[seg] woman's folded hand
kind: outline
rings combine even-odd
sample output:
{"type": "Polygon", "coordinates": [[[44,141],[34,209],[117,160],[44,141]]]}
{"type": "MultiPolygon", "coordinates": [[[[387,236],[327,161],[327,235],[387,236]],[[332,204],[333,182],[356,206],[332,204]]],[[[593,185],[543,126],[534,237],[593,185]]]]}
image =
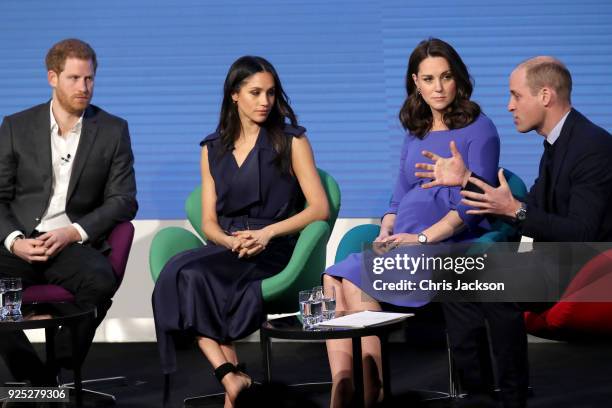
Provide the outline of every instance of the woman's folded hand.
{"type": "Polygon", "coordinates": [[[272,237],[272,233],[265,228],[258,230],[246,230],[233,232],[232,236],[238,239],[241,244],[237,250],[239,258],[253,256],[258,254],[264,250],[272,237]]]}

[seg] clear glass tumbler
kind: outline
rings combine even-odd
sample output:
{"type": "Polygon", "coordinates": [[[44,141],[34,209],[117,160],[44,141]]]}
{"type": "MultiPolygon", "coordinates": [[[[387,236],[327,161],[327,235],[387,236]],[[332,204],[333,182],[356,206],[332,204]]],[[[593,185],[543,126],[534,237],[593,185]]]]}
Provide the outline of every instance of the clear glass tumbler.
{"type": "Polygon", "coordinates": [[[324,289],[323,298],[322,316],[324,321],[332,319],[335,317],[336,303],[336,295],[334,286],[330,286],[324,289]]]}
{"type": "Polygon", "coordinates": [[[4,283],[1,279],[0,282],[0,320],[4,319],[6,316],[7,312],[5,307],[4,306],[4,299],[5,287],[4,283]]]}
{"type": "Polygon", "coordinates": [[[323,286],[315,286],[312,290],[313,296],[312,294],[312,299],[311,306],[313,318],[315,323],[319,323],[324,320],[323,315],[323,308],[324,290],[323,286]]]}
{"type": "Polygon", "coordinates": [[[12,317],[21,315],[22,294],[22,283],[21,278],[6,278],[1,280],[4,285],[3,301],[2,303],[7,315],[12,317]]]}
{"type": "Polygon", "coordinates": [[[305,290],[299,292],[299,296],[300,316],[304,329],[312,328],[315,323],[314,318],[312,312],[312,308],[313,294],[312,290],[305,290]]]}

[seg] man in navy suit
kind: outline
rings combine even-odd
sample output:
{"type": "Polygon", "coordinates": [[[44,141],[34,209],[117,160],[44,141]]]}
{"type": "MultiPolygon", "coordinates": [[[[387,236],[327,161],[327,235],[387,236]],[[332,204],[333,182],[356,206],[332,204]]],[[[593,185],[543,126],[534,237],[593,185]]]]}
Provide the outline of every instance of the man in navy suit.
{"type": "MultiPolygon", "coordinates": [[[[96,319],[83,325],[78,335],[83,356],[76,356],[81,361],[90,344],[97,326],[105,316],[116,287],[115,277],[106,254],[110,249],[105,239],[117,224],[134,218],[137,208],[133,158],[127,122],[91,105],[97,63],[95,51],[85,42],[75,39],[68,39],[55,44],[48,52],[46,59],[48,81],[52,91],[51,101],[5,117],[0,128],[0,277],[20,277],[24,286],[45,283],[57,284],[74,294],[76,306],[85,309],[96,309],[96,319]]],[[[44,367],[22,331],[0,335],[0,353],[17,380],[29,380],[36,385],[52,385],[57,367],[44,367]]],[[[69,332],[63,329],[58,332],[58,361],[66,367],[71,363],[69,332]]]]}
{"type": "MultiPolygon", "coordinates": [[[[542,242],[586,242],[612,241],[612,137],[607,131],[594,124],[571,106],[572,79],[569,71],[560,61],[551,57],[536,57],[519,64],[510,76],[510,98],[507,109],[512,113],[517,130],[524,133],[534,130],[544,138],[544,153],[540,162],[538,177],[523,203],[513,197],[500,168],[498,187],[489,185],[466,168],[460,155],[451,142],[452,158],[443,158],[431,152],[423,152],[434,164],[419,163],[417,168],[427,171],[416,172],[417,176],[432,179],[422,187],[441,185],[462,185],[464,202],[475,208],[467,213],[499,216],[516,223],[523,235],[542,242]]],[[[483,319],[489,322],[493,350],[497,358],[500,386],[505,407],[525,407],[528,382],[527,346],[523,315],[524,305],[513,303],[446,303],[444,307],[451,344],[456,362],[468,392],[485,392],[490,379],[483,361],[479,338],[483,319]]],[[[559,276],[561,289],[570,282],[571,276],[559,276]]]]}

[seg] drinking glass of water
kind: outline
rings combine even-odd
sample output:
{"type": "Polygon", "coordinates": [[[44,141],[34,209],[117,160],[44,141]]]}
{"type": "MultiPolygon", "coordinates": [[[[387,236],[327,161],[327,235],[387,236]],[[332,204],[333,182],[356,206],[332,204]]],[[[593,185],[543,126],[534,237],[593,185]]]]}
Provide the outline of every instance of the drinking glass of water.
{"type": "Polygon", "coordinates": [[[3,306],[8,316],[21,316],[22,290],[22,285],[21,278],[6,278],[1,280],[4,285],[3,306]]]}
{"type": "Polygon", "coordinates": [[[315,323],[319,323],[324,320],[323,315],[323,306],[324,290],[323,286],[315,286],[312,290],[312,303],[311,305],[313,318],[315,323]]]}
{"type": "Polygon", "coordinates": [[[302,322],[304,329],[312,328],[315,323],[312,308],[313,294],[312,290],[305,290],[299,292],[300,315],[302,322]]]}
{"type": "Polygon", "coordinates": [[[5,287],[4,283],[1,279],[0,282],[0,319],[4,319],[6,316],[6,310],[4,306],[4,297],[5,287]]]}
{"type": "Polygon", "coordinates": [[[336,300],[335,287],[330,285],[329,287],[325,288],[323,293],[322,314],[323,320],[329,320],[335,317],[336,304],[336,300]]]}

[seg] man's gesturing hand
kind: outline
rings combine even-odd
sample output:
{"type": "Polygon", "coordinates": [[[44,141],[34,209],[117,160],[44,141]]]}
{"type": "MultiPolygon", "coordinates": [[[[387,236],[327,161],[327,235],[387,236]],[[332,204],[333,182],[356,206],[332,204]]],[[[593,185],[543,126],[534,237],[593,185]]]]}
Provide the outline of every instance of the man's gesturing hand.
{"type": "Polygon", "coordinates": [[[515,218],[516,212],[520,207],[521,203],[513,197],[512,193],[503,173],[503,169],[498,170],[499,187],[495,188],[476,178],[470,176],[469,181],[481,189],[484,193],[478,193],[464,190],[460,193],[465,198],[461,201],[465,204],[477,208],[466,212],[469,214],[492,214],[505,216],[515,218]]]}

